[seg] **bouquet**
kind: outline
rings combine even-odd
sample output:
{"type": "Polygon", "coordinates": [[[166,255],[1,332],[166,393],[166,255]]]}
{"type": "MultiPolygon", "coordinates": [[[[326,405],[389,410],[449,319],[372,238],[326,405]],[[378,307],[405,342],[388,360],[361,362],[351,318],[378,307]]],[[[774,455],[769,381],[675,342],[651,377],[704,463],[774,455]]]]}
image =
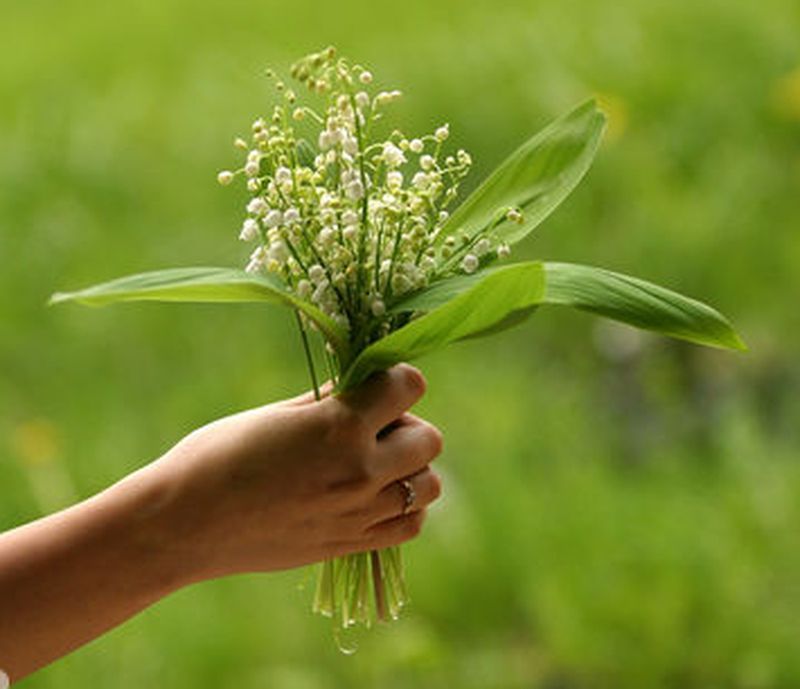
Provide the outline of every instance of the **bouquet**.
{"type": "MultiPolygon", "coordinates": [[[[746,348],[723,315],[706,305],[640,279],[589,266],[540,261],[507,263],[512,247],[538,226],[577,185],[594,159],[606,120],[593,101],[585,102],[523,143],[460,204],[455,203],[473,161],[465,149],[452,150],[448,124],[418,137],[384,125],[387,111],[402,93],[373,88],[373,73],[327,49],[300,59],[291,69],[291,77],[312,95],[316,106],[301,102],[296,92],[270,71],[280,98],[269,116],[254,120],[249,138],[237,138],[234,145],[243,152],[240,167],[217,174],[220,185],[243,181],[250,193],[238,239],[254,245],[244,270],[220,267],[179,268],[139,274],[52,297],[54,303],[73,301],[93,305],[138,300],[197,302],[264,302],[284,305],[294,312],[313,386],[319,397],[320,362],[338,393],[357,385],[373,373],[457,341],[495,333],[520,323],[542,305],[569,306],[698,344],[740,350],[746,348]],[[322,339],[316,356],[312,338],[322,339]]],[[[397,616],[407,599],[399,548],[353,555],[323,563],[314,600],[314,610],[340,620],[343,627],[397,616]]]]}

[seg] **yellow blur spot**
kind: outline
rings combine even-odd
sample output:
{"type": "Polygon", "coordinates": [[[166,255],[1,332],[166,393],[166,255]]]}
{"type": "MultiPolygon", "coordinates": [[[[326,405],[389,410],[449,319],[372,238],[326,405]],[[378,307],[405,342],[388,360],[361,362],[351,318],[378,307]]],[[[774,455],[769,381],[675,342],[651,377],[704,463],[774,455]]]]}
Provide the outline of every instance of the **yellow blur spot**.
{"type": "Polygon", "coordinates": [[[21,423],[12,430],[10,440],[11,446],[18,457],[27,477],[35,500],[43,514],[55,511],[72,503],[78,498],[71,479],[66,469],[59,460],[61,445],[59,433],[54,424],[46,419],[32,419],[21,423]]]}
{"type": "Polygon", "coordinates": [[[26,464],[37,465],[51,463],[59,453],[60,444],[57,430],[51,422],[45,419],[34,419],[19,424],[12,432],[11,444],[19,458],[26,464]]]}
{"type": "Polygon", "coordinates": [[[598,93],[596,96],[599,108],[607,115],[608,121],[605,138],[607,142],[613,143],[619,140],[628,129],[629,119],[629,110],[627,104],[621,97],[608,93],[598,93]]]}
{"type": "Polygon", "coordinates": [[[783,118],[792,121],[800,121],[800,67],[798,67],[775,82],[772,87],[771,98],[772,105],[776,113],[783,118]]]}

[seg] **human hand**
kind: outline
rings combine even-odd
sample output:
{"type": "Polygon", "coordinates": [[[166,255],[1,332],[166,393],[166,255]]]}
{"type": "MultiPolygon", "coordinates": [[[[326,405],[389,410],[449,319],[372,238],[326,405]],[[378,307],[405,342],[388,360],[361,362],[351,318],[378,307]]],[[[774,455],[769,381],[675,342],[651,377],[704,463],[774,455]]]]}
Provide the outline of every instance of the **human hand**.
{"type": "Polygon", "coordinates": [[[187,576],[197,581],[242,572],[280,570],[350,553],[397,545],[419,534],[428,504],[440,496],[440,478],[427,466],[442,451],[441,433],[432,425],[406,412],[424,393],[425,381],[418,369],[402,364],[371,379],[358,389],[341,397],[327,396],[319,403],[310,395],[242,412],[212,423],[190,434],[146,470],[157,481],[159,498],[147,534],[188,567],[187,576]],[[409,477],[416,496],[412,509],[404,515],[405,489],[397,482],[409,477]]]}

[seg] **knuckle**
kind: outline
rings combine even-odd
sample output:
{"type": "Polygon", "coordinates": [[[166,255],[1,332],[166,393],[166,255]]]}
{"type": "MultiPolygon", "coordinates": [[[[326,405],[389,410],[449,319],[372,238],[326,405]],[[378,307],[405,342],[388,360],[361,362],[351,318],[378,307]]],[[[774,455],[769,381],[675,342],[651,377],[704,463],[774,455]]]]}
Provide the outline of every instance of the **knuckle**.
{"type": "Polygon", "coordinates": [[[442,482],[440,477],[435,473],[431,472],[430,477],[430,491],[431,501],[435,501],[441,496],[442,492],[442,482]]]}
{"type": "Polygon", "coordinates": [[[396,368],[405,386],[417,396],[420,397],[425,393],[427,387],[427,383],[423,375],[419,369],[408,364],[399,364],[396,368]]]}
{"type": "Polygon", "coordinates": [[[350,508],[350,511],[356,512],[361,510],[365,501],[374,493],[374,479],[364,466],[357,464],[349,467],[338,476],[328,487],[328,497],[340,506],[350,508]]]}
{"type": "Polygon", "coordinates": [[[415,538],[420,535],[426,515],[426,511],[424,509],[408,515],[404,521],[402,529],[402,534],[404,539],[409,540],[415,538]]]}
{"type": "Polygon", "coordinates": [[[344,455],[342,463],[345,475],[344,483],[348,488],[348,492],[355,496],[360,497],[367,493],[372,494],[376,489],[376,484],[379,478],[376,471],[372,455],[366,448],[356,448],[344,455]]]}
{"type": "Polygon", "coordinates": [[[368,462],[364,461],[363,456],[354,456],[349,464],[347,473],[348,477],[346,483],[350,493],[359,496],[372,489],[375,479],[374,474],[370,468],[368,462]]]}
{"type": "Polygon", "coordinates": [[[358,444],[367,437],[366,426],[364,420],[358,411],[346,404],[338,403],[332,407],[329,420],[329,438],[334,445],[343,446],[358,444]]]}
{"type": "Polygon", "coordinates": [[[431,459],[437,457],[443,451],[444,443],[443,435],[440,430],[431,424],[426,423],[423,427],[423,436],[427,444],[431,459]]]}

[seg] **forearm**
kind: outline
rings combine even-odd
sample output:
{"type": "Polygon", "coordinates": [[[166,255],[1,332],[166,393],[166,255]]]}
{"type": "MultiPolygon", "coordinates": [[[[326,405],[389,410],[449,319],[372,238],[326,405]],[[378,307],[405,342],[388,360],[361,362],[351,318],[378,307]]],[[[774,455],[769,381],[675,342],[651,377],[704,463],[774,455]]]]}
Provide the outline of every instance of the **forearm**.
{"type": "Polygon", "coordinates": [[[56,514],[0,535],[0,666],[14,681],[53,661],[123,622],[185,583],[183,565],[172,555],[165,536],[159,525],[159,514],[166,497],[156,473],[146,469],[132,475],[91,499],[56,514]]]}

